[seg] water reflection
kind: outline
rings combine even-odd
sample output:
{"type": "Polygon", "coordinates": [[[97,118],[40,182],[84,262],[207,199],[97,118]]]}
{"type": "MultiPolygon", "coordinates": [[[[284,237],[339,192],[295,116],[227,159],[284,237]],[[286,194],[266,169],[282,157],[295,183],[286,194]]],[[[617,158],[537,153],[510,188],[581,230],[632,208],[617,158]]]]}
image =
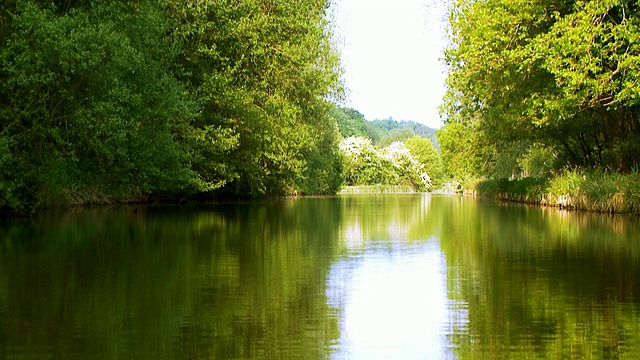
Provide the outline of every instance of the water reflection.
{"type": "Polygon", "coordinates": [[[342,259],[333,266],[329,276],[328,291],[329,302],[341,311],[340,321],[341,337],[335,348],[334,359],[406,359],[427,358],[438,359],[445,358],[447,354],[446,339],[441,328],[446,319],[446,293],[444,275],[444,263],[436,239],[415,244],[379,242],[369,244],[362,254],[342,259]]]}
{"type": "Polygon", "coordinates": [[[448,353],[447,340],[442,329],[447,319],[447,306],[445,274],[446,267],[437,238],[432,236],[437,226],[429,226],[430,195],[381,196],[369,195],[344,198],[346,220],[342,225],[341,235],[345,245],[345,254],[333,265],[329,274],[327,288],[328,300],[340,313],[340,339],[335,345],[334,359],[389,359],[446,358],[448,353]]]}
{"type": "Polygon", "coordinates": [[[437,196],[365,197],[346,199],[341,234],[346,252],[331,268],[328,286],[329,301],[340,311],[340,340],[335,344],[336,358],[634,358],[640,351],[640,228],[637,220],[629,217],[567,212],[471,199],[437,196]]]}
{"type": "Polygon", "coordinates": [[[461,201],[443,204],[445,229],[441,236],[441,244],[448,263],[447,278],[448,297],[458,305],[453,310],[449,333],[456,358],[634,358],[640,351],[640,304],[637,297],[640,293],[639,232],[637,221],[631,218],[583,213],[574,213],[512,205],[496,206],[492,203],[477,201],[461,201]],[[454,312],[462,308],[464,317],[454,312]]]}
{"type": "Polygon", "coordinates": [[[265,203],[139,208],[128,207],[44,213],[33,219],[0,220],[0,353],[6,358],[35,359],[50,358],[89,359],[222,359],[531,358],[634,358],[640,351],[640,228],[637,218],[566,212],[439,195],[415,194],[292,199],[265,203]]]}
{"type": "Polygon", "coordinates": [[[31,359],[54,358],[85,359],[205,359],[326,358],[326,351],[338,336],[338,325],[325,296],[326,275],[335,251],[336,217],[340,210],[335,200],[310,201],[195,207],[122,208],[41,214],[37,219],[5,221],[0,227],[3,232],[0,242],[0,353],[10,358],[31,359]]]}
{"type": "Polygon", "coordinates": [[[340,224],[341,230],[340,239],[349,252],[358,252],[364,250],[368,241],[387,240],[425,240],[430,238],[437,228],[437,221],[428,222],[429,218],[435,221],[436,217],[429,217],[431,196],[427,194],[408,194],[404,195],[373,195],[345,196],[341,198],[344,217],[340,224]]]}

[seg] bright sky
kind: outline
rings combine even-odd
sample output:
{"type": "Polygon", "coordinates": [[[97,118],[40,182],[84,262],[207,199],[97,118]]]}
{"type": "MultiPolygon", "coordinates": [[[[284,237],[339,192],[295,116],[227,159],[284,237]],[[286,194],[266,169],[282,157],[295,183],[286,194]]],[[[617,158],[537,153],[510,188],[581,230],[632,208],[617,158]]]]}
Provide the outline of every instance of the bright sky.
{"type": "Polygon", "coordinates": [[[346,106],[352,107],[364,114],[368,120],[392,118],[396,120],[413,120],[435,128],[441,127],[438,108],[445,91],[444,82],[445,68],[441,61],[445,40],[446,2],[441,0],[334,0],[333,11],[336,32],[342,58],[347,92],[346,106]]]}

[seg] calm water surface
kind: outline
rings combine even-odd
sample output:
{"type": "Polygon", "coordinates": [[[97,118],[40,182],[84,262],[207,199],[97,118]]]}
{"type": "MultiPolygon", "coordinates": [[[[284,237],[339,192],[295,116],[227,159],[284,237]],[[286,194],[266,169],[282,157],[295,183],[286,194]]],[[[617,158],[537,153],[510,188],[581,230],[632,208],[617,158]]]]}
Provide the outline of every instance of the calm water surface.
{"type": "Polygon", "coordinates": [[[635,218],[560,211],[440,195],[376,195],[294,199],[273,202],[187,206],[125,207],[42,213],[31,219],[0,219],[0,359],[485,359],[489,358],[632,359],[640,355],[640,225],[635,218]]]}

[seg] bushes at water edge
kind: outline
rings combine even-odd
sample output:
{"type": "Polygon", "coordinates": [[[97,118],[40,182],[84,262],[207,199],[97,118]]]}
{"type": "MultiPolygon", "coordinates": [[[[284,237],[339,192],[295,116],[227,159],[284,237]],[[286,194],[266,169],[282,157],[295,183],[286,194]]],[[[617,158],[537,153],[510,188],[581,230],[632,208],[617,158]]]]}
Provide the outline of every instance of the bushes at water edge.
{"type": "Polygon", "coordinates": [[[567,170],[552,178],[526,178],[511,180],[504,179],[480,181],[474,184],[471,190],[475,190],[477,195],[493,198],[499,200],[539,204],[563,208],[602,212],[640,214],[640,172],[636,171],[628,174],[597,170],[588,171],[578,170],[567,170]]]}

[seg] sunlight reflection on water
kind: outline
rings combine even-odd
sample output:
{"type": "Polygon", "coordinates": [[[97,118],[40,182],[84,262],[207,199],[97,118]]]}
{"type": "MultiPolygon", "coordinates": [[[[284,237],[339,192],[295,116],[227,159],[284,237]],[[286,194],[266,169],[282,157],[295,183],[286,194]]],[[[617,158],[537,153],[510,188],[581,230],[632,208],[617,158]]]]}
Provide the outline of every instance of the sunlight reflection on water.
{"type": "Polygon", "coordinates": [[[334,264],[329,274],[327,294],[330,305],[336,308],[340,317],[341,337],[335,345],[333,359],[440,359],[452,357],[445,330],[449,319],[446,291],[445,260],[436,238],[425,241],[397,241],[371,242],[362,253],[348,256],[334,264]]]}

